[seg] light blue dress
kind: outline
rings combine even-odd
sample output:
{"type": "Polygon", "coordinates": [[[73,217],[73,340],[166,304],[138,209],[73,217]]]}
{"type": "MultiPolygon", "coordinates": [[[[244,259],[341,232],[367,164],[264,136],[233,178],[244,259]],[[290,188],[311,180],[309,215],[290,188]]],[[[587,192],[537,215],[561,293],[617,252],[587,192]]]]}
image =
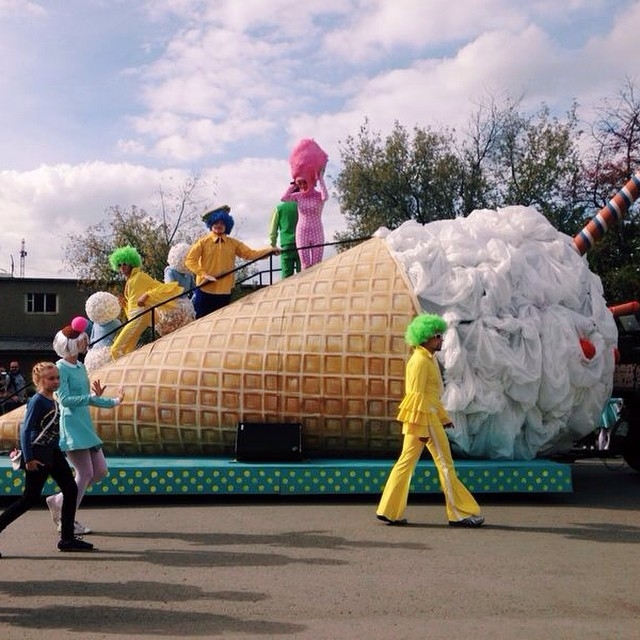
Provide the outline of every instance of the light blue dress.
{"type": "Polygon", "coordinates": [[[98,437],[89,412],[89,406],[108,408],[115,407],[118,403],[115,398],[102,397],[91,394],[90,381],[85,366],[80,362],[72,364],[61,358],[56,363],[60,376],[60,386],[56,394],[61,409],[60,422],[60,448],[64,451],[87,449],[102,445],[102,440],[98,437]]]}

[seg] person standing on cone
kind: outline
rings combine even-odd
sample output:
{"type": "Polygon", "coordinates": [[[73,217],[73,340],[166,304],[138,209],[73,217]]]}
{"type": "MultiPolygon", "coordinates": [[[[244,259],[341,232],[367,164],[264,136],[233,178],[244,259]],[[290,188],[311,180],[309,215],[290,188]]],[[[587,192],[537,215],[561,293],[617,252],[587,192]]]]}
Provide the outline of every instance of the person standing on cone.
{"type": "Polygon", "coordinates": [[[115,249],[109,257],[109,262],[112,269],[122,275],[126,280],[123,294],[124,310],[128,321],[119,332],[110,349],[114,360],[135,350],[140,337],[145,330],[152,325],[151,312],[144,312],[148,308],[167,300],[163,308],[168,310],[176,307],[174,298],[184,291],[176,282],[162,283],[156,280],[141,270],[142,259],[136,248],[128,245],[115,249]]]}
{"type": "Polygon", "coordinates": [[[329,196],[322,173],[312,179],[299,176],[292,182],[281,197],[282,202],[294,201],[297,205],[298,213],[298,223],[296,229],[296,239],[302,270],[321,262],[323,257],[325,236],[322,220],[322,213],[324,205],[329,196]],[[315,189],[316,182],[320,185],[320,190],[315,189]]]}
{"type": "Polygon", "coordinates": [[[275,208],[272,216],[269,234],[269,239],[272,247],[276,247],[279,235],[281,251],[281,275],[283,279],[300,272],[301,268],[300,259],[296,245],[296,227],[298,220],[298,208],[296,202],[292,201],[284,202],[278,204],[275,208]]]}
{"type": "Polygon", "coordinates": [[[448,329],[445,319],[433,314],[420,314],[408,325],[405,335],[406,342],[414,349],[406,367],[405,384],[405,396],[400,404],[397,419],[402,422],[403,444],[402,451],[387,480],[377,511],[377,518],[390,525],[407,525],[407,520],[403,517],[407,505],[410,483],[417,463],[425,446],[429,450],[438,471],[440,485],[444,494],[449,525],[463,527],[480,527],[485,520],[475,499],[457,476],[445,429],[452,428],[453,424],[441,402],[443,384],[435,353],[442,348],[443,333],[448,329]]]}
{"type": "Polygon", "coordinates": [[[234,221],[230,214],[230,206],[223,205],[205,213],[202,218],[210,232],[196,241],[191,247],[185,259],[185,265],[196,277],[196,289],[193,299],[197,319],[226,306],[231,302],[231,292],[235,279],[233,273],[236,257],[246,260],[252,260],[280,254],[280,250],[271,246],[263,249],[252,249],[240,241],[229,236],[234,225],[234,221]]]}
{"type": "Polygon", "coordinates": [[[281,197],[281,201],[291,201],[296,202],[298,209],[298,219],[295,238],[302,269],[306,269],[320,262],[323,257],[325,237],[322,216],[324,205],[329,196],[324,180],[324,174],[329,157],[314,139],[307,138],[299,141],[293,148],[289,158],[292,181],[281,197]],[[321,190],[315,189],[317,183],[321,190]]]}

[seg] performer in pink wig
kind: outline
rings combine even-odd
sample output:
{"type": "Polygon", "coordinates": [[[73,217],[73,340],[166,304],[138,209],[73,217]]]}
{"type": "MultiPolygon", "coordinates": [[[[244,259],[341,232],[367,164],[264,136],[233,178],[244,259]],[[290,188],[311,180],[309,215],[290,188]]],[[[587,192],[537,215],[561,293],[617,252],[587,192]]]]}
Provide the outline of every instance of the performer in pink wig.
{"type": "Polygon", "coordinates": [[[311,139],[303,139],[294,148],[290,157],[290,163],[293,181],[280,199],[284,201],[296,201],[298,208],[298,221],[296,229],[296,241],[302,269],[305,269],[321,261],[323,256],[323,246],[316,246],[324,244],[324,230],[322,222],[322,213],[325,201],[329,198],[323,177],[328,157],[315,141],[311,139]],[[316,183],[321,187],[319,191],[315,189],[316,183]]]}

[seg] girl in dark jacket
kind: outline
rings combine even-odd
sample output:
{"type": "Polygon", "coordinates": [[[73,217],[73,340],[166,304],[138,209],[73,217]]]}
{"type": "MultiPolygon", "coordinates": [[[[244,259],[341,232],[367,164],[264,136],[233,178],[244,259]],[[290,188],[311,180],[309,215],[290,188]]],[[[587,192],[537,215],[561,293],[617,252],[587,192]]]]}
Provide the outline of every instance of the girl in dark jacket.
{"type": "Polygon", "coordinates": [[[62,490],[63,496],[61,537],[57,546],[60,551],[88,551],[93,549],[93,545],[74,536],[74,523],[76,507],[77,489],[71,468],[59,447],[59,409],[53,393],[58,389],[60,380],[58,369],[53,362],[39,362],[33,368],[32,379],[37,389],[36,394],[29,400],[20,433],[21,447],[25,471],[24,494],[0,515],[0,532],[38,502],[47,479],[51,477],[62,490]]]}

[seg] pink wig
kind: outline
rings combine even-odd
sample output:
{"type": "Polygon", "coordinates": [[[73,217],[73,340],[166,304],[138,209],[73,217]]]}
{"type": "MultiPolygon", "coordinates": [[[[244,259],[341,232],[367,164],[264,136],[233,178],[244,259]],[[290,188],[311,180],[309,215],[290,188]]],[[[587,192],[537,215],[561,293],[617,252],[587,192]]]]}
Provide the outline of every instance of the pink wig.
{"type": "Polygon", "coordinates": [[[307,181],[310,189],[314,187],[319,177],[324,171],[328,160],[328,156],[324,150],[312,139],[302,139],[294,146],[289,159],[291,170],[292,179],[303,178],[307,181]]]}

